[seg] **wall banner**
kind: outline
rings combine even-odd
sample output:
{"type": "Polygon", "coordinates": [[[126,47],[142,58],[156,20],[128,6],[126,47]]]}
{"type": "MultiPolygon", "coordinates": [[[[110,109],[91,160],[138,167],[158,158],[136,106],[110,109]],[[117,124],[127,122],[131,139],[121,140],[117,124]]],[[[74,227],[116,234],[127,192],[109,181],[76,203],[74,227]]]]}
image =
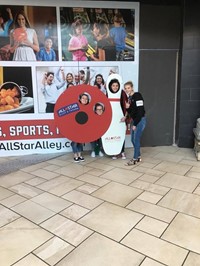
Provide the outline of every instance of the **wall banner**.
{"type": "MultiPolygon", "coordinates": [[[[10,156],[40,153],[71,152],[71,140],[67,139],[59,132],[54,119],[54,108],[59,97],[63,97],[70,94],[64,93],[70,88],[76,95],[76,86],[82,84],[91,85],[107,96],[106,82],[111,74],[119,74],[122,78],[122,84],[129,80],[133,81],[135,90],[138,91],[139,45],[139,3],[115,3],[115,9],[112,2],[104,2],[70,1],[66,4],[62,1],[57,1],[55,5],[52,0],[47,4],[37,1],[33,4],[29,1],[20,1],[20,5],[16,5],[14,1],[7,1],[0,5],[0,125],[0,156],[10,156]]],[[[71,129],[71,123],[64,127],[71,129]]],[[[66,103],[71,102],[66,99],[66,103]]]]}

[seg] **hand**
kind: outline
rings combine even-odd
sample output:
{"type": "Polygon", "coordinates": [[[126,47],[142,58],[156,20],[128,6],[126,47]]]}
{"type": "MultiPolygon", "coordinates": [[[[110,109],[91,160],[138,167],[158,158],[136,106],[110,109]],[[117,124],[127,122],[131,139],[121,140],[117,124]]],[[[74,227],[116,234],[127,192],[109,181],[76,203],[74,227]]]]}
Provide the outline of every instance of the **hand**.
{"type": "Polygon", "coordinates": [[[20,44],[23,45],[25,45],[31,47],[32,45],[32,43],[27,39],[22,39],[20,44]]]}
{"type": "Polygon", "coordinates": [[[81,44],[80,49],[81,50],[86,50],[86,48],[85,44],[81,44]]]}
{"type": "Polygon", "coordinates": [[[125,102],[126,109],[128,109],[130,107],[130,103],[129,102],[125,102]]]}
{"type": "Polygon", "coordinates": [[[133,125],[132,128],[133,131],[135,131],[137,127],[133,125]]]}
{"type": "Polygon", "coordinates": [[[14,45],[16,48],[22,43],[20,41],[14,41],[14,45]]]}
{"type": "Polygon", "coordinates": [[[90,58],[94,60],[95,56],[94,58],[94,54],[92,54],[91,53],[90,58]]]}
{"type": "Polygon", "coordinates": [[[126,118],[125,116],[121,118],[120,121],[121,122],[125,122],[126,118]]]}

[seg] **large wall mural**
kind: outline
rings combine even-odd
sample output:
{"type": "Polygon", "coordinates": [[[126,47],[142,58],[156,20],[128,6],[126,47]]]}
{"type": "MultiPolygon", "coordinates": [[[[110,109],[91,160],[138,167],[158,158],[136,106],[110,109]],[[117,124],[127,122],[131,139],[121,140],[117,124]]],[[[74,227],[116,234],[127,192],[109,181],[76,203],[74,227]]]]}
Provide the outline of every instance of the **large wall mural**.
{"type": "MultiPolygon", "coordinates": [[[[111,2],[106,2],[106,8],[97,3],[85,2],[80,6],[76,6],[73,2],[67,6],[59,5],[59,0],[56,6],[49,7],[44,5],[38,6],[20,5],[7,5],[6,2],[0,6],[0,119],[0,151],[2,156],[71,151],[70,143],[72,139],[68,139],[61,133],[54,120],[54,108],[59,97],[69,96],[66,92],[71,86],[76,94],[76,85],[91,85],[108,97],[106,82],[111,74],[118,74],[122,79],[122,88],[125,81],[132,80],[136,90],[138,85],[139,17],[139,3],[123,3],[123,7],[113,8],[111,2]]],[[[70,125],[66,124],[66,130],[70,125]]]]}

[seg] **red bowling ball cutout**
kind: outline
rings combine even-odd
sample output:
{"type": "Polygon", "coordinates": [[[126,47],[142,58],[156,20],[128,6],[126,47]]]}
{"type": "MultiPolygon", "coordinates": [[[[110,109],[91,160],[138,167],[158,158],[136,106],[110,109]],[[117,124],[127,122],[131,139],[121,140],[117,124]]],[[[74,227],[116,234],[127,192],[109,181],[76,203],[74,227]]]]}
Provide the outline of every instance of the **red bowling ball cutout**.
{"type": "Polygon", "coordinates": [[[112,118],[112,111],[110,103],[107,97],[96,87],[90,86],[91,85],[81,84],[83,85],[72,86],[67,89],[61,94],[56,103],[54,111],[54,115],[55,123],[59,130],[62,135],[72,141],[80,143],[92,142],[98,139],[106,132],[110,125],[112,118]],[[100,102],[104,107],[104,112],[100,115],[96,114],[94,110],[94,105],[100,102]],[[89,103],[85,105],[79,101],[81,94],[87,94],[89,98],[89,103]]]}

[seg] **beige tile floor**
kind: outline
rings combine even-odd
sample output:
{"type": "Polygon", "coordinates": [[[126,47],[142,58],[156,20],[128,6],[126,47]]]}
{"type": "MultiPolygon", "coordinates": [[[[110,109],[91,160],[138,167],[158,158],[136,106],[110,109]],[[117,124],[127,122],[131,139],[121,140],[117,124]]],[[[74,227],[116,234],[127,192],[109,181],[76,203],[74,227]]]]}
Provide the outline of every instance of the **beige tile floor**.
{"type": "MultiPolygon", "coordinates": [[[[197,161],[192,149],[185,149],[171,146],[169,147],[148,147],[142,148],[143,161],[135,166],[125,166],[125,161],[121,159],[114,160],[106,156],[102,158],[91,158],[89,153],[85,151],[85,162],[77,164],[73,163],[72,154],[59,155],[55,158],[23,168],[11,173],[0,176],[0,266],[43,266],[47,265],[68,266],[160,266],[164,265],[175,266],[200,266],[200,161],[197,161]]],[[[15,157],[0,158],[0,164],[8,160],[15,160],[15,157]]],[[[131,159],[132,149],[126,149],[127,157],[131,159]]]]}

